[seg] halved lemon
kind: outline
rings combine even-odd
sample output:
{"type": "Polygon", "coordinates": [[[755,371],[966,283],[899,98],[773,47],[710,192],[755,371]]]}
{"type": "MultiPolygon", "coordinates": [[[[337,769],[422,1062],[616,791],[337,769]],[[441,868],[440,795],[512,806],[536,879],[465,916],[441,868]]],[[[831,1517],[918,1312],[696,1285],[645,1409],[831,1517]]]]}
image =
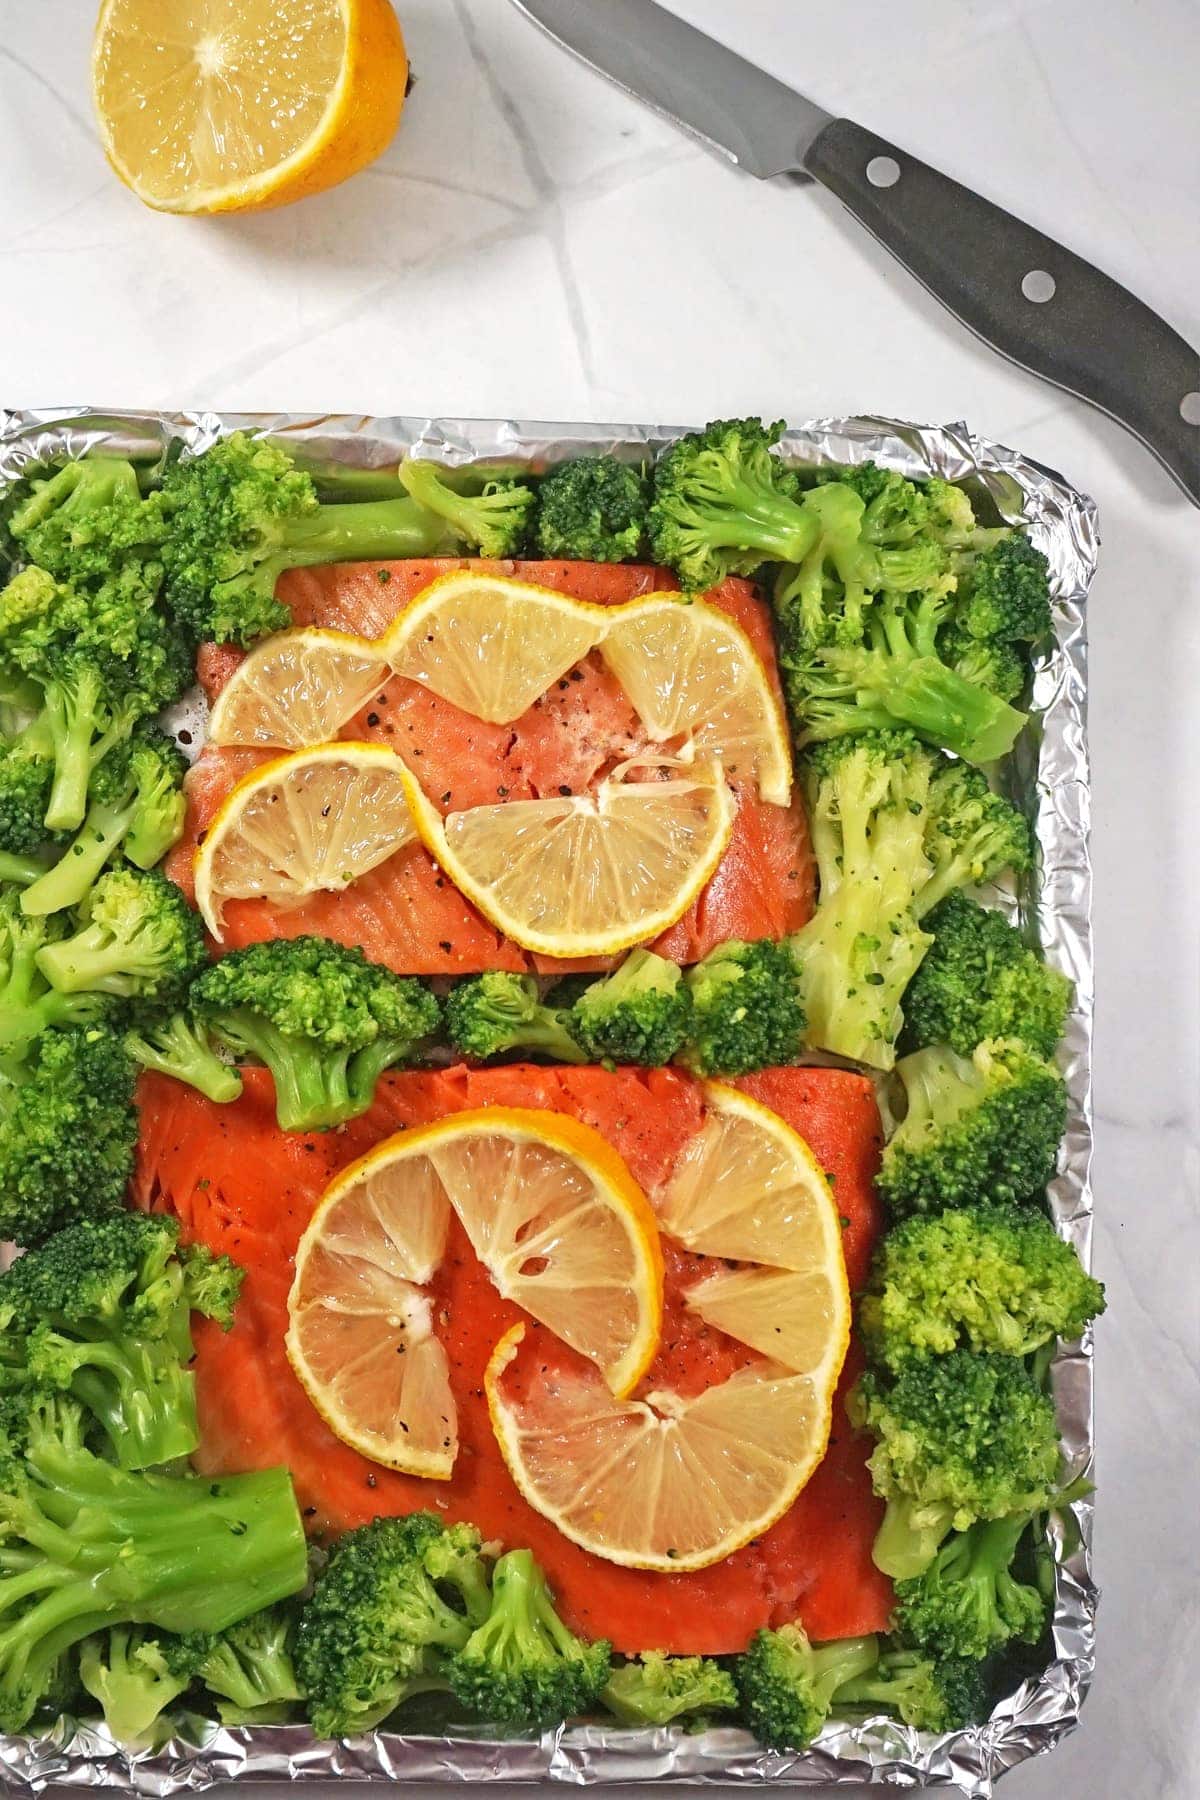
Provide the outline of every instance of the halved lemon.
{"type": "Polygon", "coordinates": [[[498,724],[513,722],[595,646],[607,626],[613,609],[579,601],[540,587],[496,576],[466,571],[440,577],[401,613],[380,646],[397,674],[420,684],[479,719],[498,724]]]}
{"type": "Polygon", "coordinates": [[[328,743],[367,701],[390,672],[377,647],[350,634],[322,628],[299,628],[272,635],[254,648],[237,667],[210,710],[208,740],[216,744],[291,749],[328,743]]]}
{"type": "Polygon", "coordinates": [[[731,834],[736,806],[717,763],[709,761],[692,768],[655,768],[661,779],[628,780],[628,765],[601,784],[596,796],[573,795],[476,807],[442,817],[422,793],[413,795],[414,819],[423,841],[456,886],[499,930],[525,949],[560,958],[610,954],[655,937],[682,916],[715,871],[731,834]]]}
{"type": "Polygon", "coordinates": [[[640,1378],[656,1351],[661,1320],[663,1268],[654,1213],[620,1157],[594,1129],[554,1112],[496,1107],[461,1113],[394,1136],[342,1173],[326,1191],[301,1240],[289,1303],[288,1356],[314,1404],[339,1437],[386,1465],[439,1479],[450,1475],[457,1449],[456,1408],[429,1294],[425,1290],[444,1254],[449,1208],[454,1207],[495,1286],[595,1364],[606,1391],[624,1395],[640,1378]]]}
{"type": "Polygon", "coordinates": [[[401,30],[389,0],[102,0],[92,54],[93,94],[105,153],[120,179],[147,205],[169,212],[200,213],[265,209],[322,191],[363,168],[383,151],[395,131],[405,97],[408,67],[401,30]]]}
{"type": "Polygon", "coordinates": [[[782,707],[748,635],[729,616],[703,601],[684,602],[674,594],[651,595],[614,610],[600,650],[652,738],[658,743],[687,738],[699,753],[719,755],[728,776],[755,777],[761,798],[770,804],[789,804],[792,774],[788,729],[782,707]]]}
{"type": "Polygon", "coordinates": [[[234,898],[264,898],[279,906],[295,905],[315,891],[340,891],[415,839],[409,798],[415,784],[398,757],[384,746],[342,741],[299,751],[269,761],[240,780],[224,801],[195,855],[195,901],[212,935],[221,938],[225,903],[234,898]]]}
{"type": "Polygon", "coordinates": [[[524,1497],[566,1537],[609,1562],[667,1573],[698,1569],[720,1561],[764,1531],[786,1511],[820,1462],[828,1439],[831,1412],[809,1377],[771,1364],[743,1371],[693,1397],[654,1392],[639,1400],[617,1401],[593,1372],[576,1367],[565,1372],[529,1354],[518,1358],[526,1327],[517,1324],[500,1340],[486,1371],[485,1388],[494,1432],[507,1465],[524,1497]]]}

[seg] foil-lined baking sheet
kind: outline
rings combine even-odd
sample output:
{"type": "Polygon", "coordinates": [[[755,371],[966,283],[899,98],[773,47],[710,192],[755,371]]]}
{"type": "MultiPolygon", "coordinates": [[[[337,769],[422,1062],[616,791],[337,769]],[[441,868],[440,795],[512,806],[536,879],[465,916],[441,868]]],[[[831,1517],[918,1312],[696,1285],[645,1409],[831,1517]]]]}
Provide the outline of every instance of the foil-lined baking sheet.
{"type": "MultiPolygon", "coordinates": [[[[766,1751],[741,1729],[632,1731],[610,1723],[564,1727],[537,1740],[498,1741],[460,1727],[461,1736],[417,1737],[383,1729],[351,1742],[321,1743],[304,1726],[225,1728],[197,1717],[183,1717],[172,1740],[154,1751],[129,1754],[102,1729],[63,1718],[43,1737],[0,1736],[0,1779],[15,1789],[36,1791],[51,1783],[166,1796],[228,1780],[352,1779],[419,1783],[506,1782],[745,1784],[956,1788],[970,1800],[989,1800],[996,1779],[1010,1767],[1051,1747],[1076,1724],[1093,1669],[1096,1592],[1091,1573],[1092,1502],[1078,1501],[1065,1535],[1059,1531],[1052,1664],[997,1705],[988,1724],[936,1737],[882,1719],[855,1725],[831,1722],[807,1751],[791,1755],[766,1751]]],[[[798,462],[846,464],[874,459],[914,478],[937,475],[962,484],[1006,521],[1022,521],[1050,561],[1057,640],[1034,676],[1034,720],[1005,771],[1011,794],[1030,811],[1040,847],[1039,867],[1022,887],[998,898],[1036,930],[1047,956],[1076,983],[1076,1006],[1062,1053],[1071,1106],[1061,1172],[1050,1193],[1058,1228],[1088,1260],[1091,1221],[1089,1056],[1092,1012],[1085,604],[1099,549],[1095,505],[1052,470],[974,436],[962,423],[930,428],[869,416],[816,422],[788,432],[783,453],[798,462]]],[[[0,487],[34,464],[102,446],[153,464],[178,443],[197,451],[233,428],[253,429],[280,438],[316,475],[329,466],[388,470],[408,448],[448,464],[550,463],[583,451],[614,450],[635,460],[679,435],[674,429],[507,421],[285,415],[131,414],[84,408],[0,413],[0,487]]],[[[1091,1335],[1059,1354],[1052,1372],[1069,1479],[1090,1474],[1093,1449],[1091,1335]]]]}

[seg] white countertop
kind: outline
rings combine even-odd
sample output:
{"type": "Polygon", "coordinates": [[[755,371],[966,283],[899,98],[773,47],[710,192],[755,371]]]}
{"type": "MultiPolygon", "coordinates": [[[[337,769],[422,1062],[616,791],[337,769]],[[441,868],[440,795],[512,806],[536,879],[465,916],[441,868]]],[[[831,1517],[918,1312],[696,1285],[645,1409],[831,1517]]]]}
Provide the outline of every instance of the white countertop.
{"type": "MultiPolygon", "coordinates": [[[[1060,469],[1099,500],[1104,546],[1091,615],[1097,955],[1097,1263],[1111,1301],[1098,1335],[1100,1670],[1078,1734],[1003,1783],[1010,1800],[1191,1800],[1200,1790],[1196,1690],[1200,1565],[1196,1525],[1200,1112],[1197,783],[1200,772],[1200,518],[1141,447],[1103,417],[1002,362],[962,330],[822,193],[743,177],[562,56],[501,0],[400,0],[417,81],[396,142],[381,162],[345,188],[276,214],[224,222],[175,220],[146,212],[111,178],[93,135],[86,76],[92,6],[84,0],[0,0],[0,403],[400,412],[688,422],[746,410],[800,418],[865,411],[929,421],[959,419],[1060,469]]],[[[1022,214],[1128,284],[1199,345],[1200,6],[1187,0],[859,0],[852,8],[815,0],[677,0],[678,9],[790,80],[1022,214]]]]}

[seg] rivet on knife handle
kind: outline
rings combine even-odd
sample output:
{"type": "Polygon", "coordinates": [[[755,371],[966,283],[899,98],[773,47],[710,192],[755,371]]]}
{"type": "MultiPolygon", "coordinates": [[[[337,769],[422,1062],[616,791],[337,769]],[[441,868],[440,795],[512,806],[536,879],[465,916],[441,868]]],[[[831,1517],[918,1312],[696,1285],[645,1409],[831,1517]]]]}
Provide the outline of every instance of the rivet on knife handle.
{"type": "Polygon", "coordinates": [[[804,165],[930,292],[984,340],[1014,362],[1098,407],[1134,433],[1159,459],[1195,504],[1200,506],[1200,355],[1169,325],[1121,285],[1050,238],[953,180],[848,120],[838,118],[819,134],[804,157],[804,165]]]}

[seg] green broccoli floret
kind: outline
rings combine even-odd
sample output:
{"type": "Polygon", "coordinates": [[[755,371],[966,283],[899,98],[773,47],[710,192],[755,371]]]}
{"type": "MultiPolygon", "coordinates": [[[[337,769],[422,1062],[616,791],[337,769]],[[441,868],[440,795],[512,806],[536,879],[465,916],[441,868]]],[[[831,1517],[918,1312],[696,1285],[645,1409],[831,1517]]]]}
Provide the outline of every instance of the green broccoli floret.
{"type": "Polygon", "coordinates": [[[518,1732],[550,1727],[594,1708],[611,1672],[611,1645],[606,1641],[584,1642],[567,1628],[556,1611],[542,1571],[528,1550],[516,1549],[501,1556],[493,1569],[491,1611],[449,1659],[448,1674],[456,1696],[493,1725],[518,1732]]]}
{"type": "Polygon", "coordinates": [[[937,653],[941,661],[972,686],[989,691],[1001,701],[1012,702],[1022,694],[1029,679],[1030,665],[1026,649],[998,639],[981,640],[972,637],[955,623],[943,627],[937,638],[937,653]]]}
{"type": "Polygon", "coordinates": [[[851,1393],[846,1408],[855,1427],[871,1431],[877,1441],[869,1461],[875,1490],[888,1504],[872,1553],[877,1566],[896,1580],[916,1576],[928,1567],[949,1530],[966,1530],[976,1521],[1045,1509],[1054,1494],[1059,1463],[1059,1441],[1053,1402],[1015,1357],[954,1351],[944,1356],[910,1357],[892,1381],[868,1370],[851,1393]]]}
{"type": "Polygon", "coordinates": [[[429,515],[440,520],[459,548],[469,546],[483,558],[500,559],[518,556],[524,544],[535,499],[533,488],[525,481],[506,479],[488,480],[479,493],[462,493],[450,484],[435,462],[405,456],[397,471],[400,482],[413,501],[429,515]]]}
{"type": "Polygon", "coordinates": [[[69,1226],[17,1260],[0,1279],[0,1323],[5,1344],[0,1386],[72,1393],[107,1436],[110,1453],[122,1468],[137,1469],[163,1464],[191,1453],[199,1443],[191,1359],[190,1312],[216,1313],[228,1327],[242,1274],[228,1259],[177,1251],[178,1226],[172,1219],[124,1211],[69,1226]]]}
{"type": "Polygon", "coordinates": [[[57,920],[28,919],[21,910],[19,892],[13,889],[0,891],[0,1060],[11,1066],[18,1064],[42,1032],[57,1027],[98,1023],[113,1011],[112,1003],[101,993],[60,993],[48,984],[38,967],[38,954],[57,939],[57,920]]]}
{"type": "Polygon", "coordinates": [[[1062,1036],[1073,997],[1073,985],[1067,977],[1048,966],[1000,912],[982,907],[957,891],[947,896],[924,920],[934,940],[904,998],[905,1025],[900,1044],[908,1051],[943,1042],[960,1054],[969,1057],[980,1042],[990,1038],[1018,1038],[1043,1057],[1051,1057],[1062,1036]]]}
{"type": "Polygon", "coordinates": [[[958,1730],[986,1716],[986,1683],[978,1664],[960,1657],[922,1655],[907,1649],[885,1650],[874,1670],[845,1684],[836,1695],[838,1711],[884,1710],[915,1729],[936,1733],[958,1730]]]}
{"type": "Polygon", "coordinates": [[[82,1686],[100,1704],[105,1725],[116,1742],[132,1748],[151,1744],[165,1724],[161,1716],[190,1685],[190,1675],[173,1672],[165,1656],[163,1634],[142,1626],[120,1624],[85,1639],[79,1647],[78,1666],[82,1686]]]}
{"type": "Polygon", "coordinates": [[[572,1034],[570,1014],[542,1002],[535,978],[502,971],[491,971],[457,982],[445,1001],[445,1023],[450,1042],[459,1053],[480,1061],[511,1052],[541,1056],[560,1063],[582,1063],[588,1056],[572,1034]]]}
{"type": "Polygon", "coordinates": [[[139,1066],[173,1078],[195,1088],[216,1104],[226,1104],[236,1100],[242,1092],[242,1079],[236,1068],[219,1056],[213,1045],[207,1028],[185,1011],[163,1013],[151,1008],[139,1008],[124,1036],[126,1051],[139,1066]]]}
{"type": "Polygon", "coordinates": [[[1012,1565],[1032,1518],[1027,1512],[1015,1516],[976,1523],[968,1531],[951,1533],[925,1571],[896,1583],[896,1628],[906,1640],[931,1655],[981,1661],[1014,1639],[1032,1644],[1040,1639],[1048,1618],[1048,1602],[1037,1587],[1014,1576],[1012,1565]]]}
{"type": "Polygon", "coordinates": [[[736,1075],[793,1062],[800,1052],[806,1023],[796,962],[788,946],[767,938],[749,943],[733,940],[718,945],[699,963],[688,970],[684,981],[692,1003],[687,1045],[678,1060],[699,1076],[736,1075]]]}
{"type": "Polygon", "coordinates": [[[10,1080],[0,1083],[0,1237],[31,1247],[71,1221],[119,1209],[133,1168],[138,1122],[133,1100],[134,1070],[119,1036],[102,1027],[78,1027],[48,1032],[36,1040],[10,1080]]]}
{"type": "Polygon", "coordinates": [[[109,591],[114,582],[134,576],[152,593],[161,585],[162,569],[159,553],[167,532],[159,494],[142,495],[136,468],[126,459],[97,455],[67,462],[58,469],[32,477],[27,495],[13,508],[8,527],[24,558],[76,587],[97,593],[109,591]]]}
{"type": "Polygon", "coordinates": [[[980,1200],[1025,1201],[1041,1191],[1053,1176],[1068,1113],[1064,1080],[1055,1068],[1017,1041],[989,1040],[980,1044],[968,1061],[944,1046],[934,1045],[902,1058],[895,1068],[907,1104],[903,1118],[885,1150],[876,1186],[895,1216],[968,1205],[980,1200]]]}
{"type": "Polygon", "coordinates": [[[19,857],[31,857],[39,851],[50,835],[44,822],[54,776],[54,763],[48,730],[39,725],[26,728],[8,741],[0,743],[0,850],[19,857]]]}
{"type": "Polygon", "coordinates": [[[645,949],[633,949],[613,973],[589,983],[575,1001],[569,1014],[570,1030],[590,1060],[600,1063],[660,1066],[668,1062],[683,1045],[688,1035],[691,1016],[691,993],[676,964],[645,949]]]}
{"type": "Polygon", "coordinates": [[[878,1640],[872,1636],[845,1639],[814,1646],[798,1622],[775,1629],[760,1629],[734,1665],[734,1676],[746,1725],[767,1747],[783,1750],[805,1748],[819,1733],[834,1705],[839,1688],[874,1669],[879,1657],[878,1640]]]}
{"type": "Polygon", "coordinates": [[[55,862],[25,889],[21,904],[27,915],[41,916],[83,904],[107,863],[120,853],[139,868],[148,870],[157,864],[182,834],[187,806],[181,784],[188,763],[171,740],[152,727],[141,727],[132,738],[109,751],[92,775],[90,804],[83,825],[55,862]]]}
{"type": "Polygon", "coordinates": [[[626,1726],[662,1726],[683,1720],[689,1729],[704,1730],[715,1716],[735,1710],[739,1696],[731,1674],[716,1661],[703,1656],[669,1656],[659,1652],[647,1652],[614,1668],[600,1696],[603,1706],[626,1726]]]}
{"type": "Polygon", "coordinates": [[[441,1007],[424,983],[370,962],[361,950],[312,936],[258,943],[233,952],[203,971],[191,987],[190,1006],[200,1023],[239,1058],[253,1058],[270,1069],[275,1085],[277,1119],[284,1131],[325,1130],[363,1113],[372,1105],[378,1078],[389,1067],[414,1061],[439,1025],[441,1007]]]}
{"type": "Polygon", "coordinates": [[[73,935],[48,941],[37,954],[37,967],[60,995],[73,995],[86,992],[155,1001],[166,1006],[182,998],[195,974],[206,964],[204,931],[198,914],[191,908],[176,885],[155,872],[120,866],[100,876],[88,897],[83,922],[73,935]]]}
{"type": "Polygon", "coordinates": [[[916,900],[916,912],[921,920],[949,894],[959,888],[987,882],[1003,871],[1025,872],[1033,862],[1033,842],[1028,820],[1011,803],[992,791],[980,770],[949,761],[939,760],[930,787],[925,849],[932,865],[930,876],[916,900]]]}
{"type": "Polygon", "coordinates": [[[274,597],[276,581],[286,569],[341,561],[426,556],[455,544],[444,520],[404,494],[392,499],[322,505],[312,480],[281,446],[237,432],[199,455],[170,464],[163,480],[163,505],[170,529],[162,550],[168,603],[185,629],[196,639],[247,644],[292,622],[287,608],[274,597]]]}
{"type": "Polygon", "coordinates": [[[1057,1236],[1048,1218],[1037,1210],[1008,1203],[980,1202],[974,1206],[908,1218],[883,1237],[875,1254],[870,1280],[859,1304],[858,1325],[869,1354],[878,1362],[897,1369],[913,1354],[943,1354],[960,1347],[1024,1357],[1056,1337],[1075,1339],[1104,1307],[1104,1287],[1085,1272],[1073,1248],[1057,1236]]]}
{"type": "Polygon", "coordinates": [[[970,562],[961,580],[961,598],[955,612],[956,623],[974,639],[1037,645],[1051,636],[1052,627],[1047,558],[1021,532],[1006,532],[970,562]]]}
{"type": "Polygon", "coordinates": [[[550,469],[539,485],[535,532],[536,546],[542,557],[618,563],[637,559],[646,531],[648,498],[647,481],[641,469],[609,454],[573,458],[550,469]]]}
{"type": "Polygon", "coordinates": [[[287,1470],[274,1469],[230,1477],[176,1477],[123,1469],[89,1451],[84,1440],[85,1415],[74,1399],[33,1397],[5,1403],[9,1455],[0,1494],[0,1518],[8,1576],[0,1586],[0,1729],[20,1732],[57,1679],[63,1654],[86,1637],[117,1625],[141,1625],[172,1633],[223,1631],[247,1614],[298,1591],[307,1580],[307,1554],[301,1519],[287,1470]]]}
{"type": "Polygon", "coordinates": [[[463,1526],[452,1527],[453,1545],[439,1549],[447,1530],[432,1514],[418,1513],[401,1518],[381,1518],[338,1539],[302,1610],[293,1652],[299,1684],[307,1696],[313,1730],[322,1737],[348,1736],[378,1724],[414,1692],[445,1688],[444,1660],[466,1644],[481,1615],[487,1582],[478,1535],[463,1526]]]}
{"type": "Polygon", "coordinates": [[[303,1698],[294,1666],[292,1645],[298,1614],[294,1605],[278,1603],[254,1613],[219,1633],[190,1633],[163,1641],[162,1651],[167,1667],[186,1683],[196,1679],[218,1698],[218,1715],[225,1724],[274,1724],[289,1717],[296,1703],[303,1698]]]}

